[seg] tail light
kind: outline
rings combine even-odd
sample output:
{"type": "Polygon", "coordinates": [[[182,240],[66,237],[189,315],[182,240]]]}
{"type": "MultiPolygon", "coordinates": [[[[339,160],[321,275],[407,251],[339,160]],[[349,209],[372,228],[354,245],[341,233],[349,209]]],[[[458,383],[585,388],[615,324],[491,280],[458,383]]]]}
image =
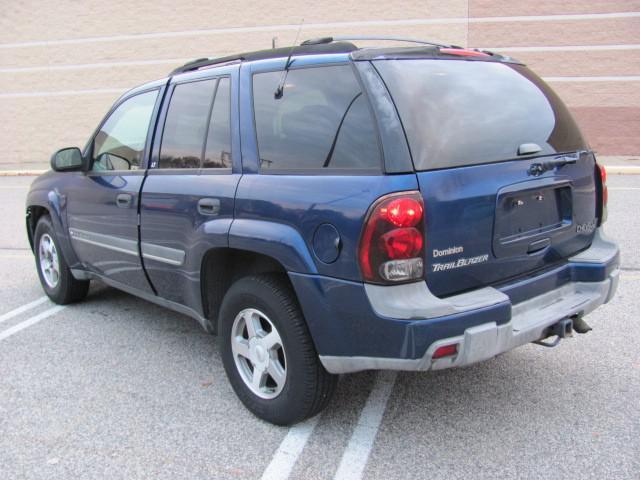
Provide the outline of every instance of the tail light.
{"type": "Polygon", "coordinates": [[[599,208],[600,214],[600,224],[604,223],[607,218],[608,190],[607,183],[607,175],[605,167],[597,164],[597,168],[599,172],[601,184],[601,195],[599,208]]]}
{"type": "Polygon", "coordinates": [[[369,210],[360,241],[358,255],[364,281],[376,283],[398,283],[417,280],[422,278],[424,269],[424,210],[422,198],[419,192],[403,192],[405,193],[387,195],[378,200],[369,210]]]}

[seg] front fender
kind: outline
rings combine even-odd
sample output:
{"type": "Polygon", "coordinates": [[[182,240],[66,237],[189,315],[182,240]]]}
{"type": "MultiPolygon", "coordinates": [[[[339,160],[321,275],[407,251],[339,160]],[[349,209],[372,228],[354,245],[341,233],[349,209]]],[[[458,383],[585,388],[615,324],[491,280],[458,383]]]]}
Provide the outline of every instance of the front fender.
{"type": "MultiPolygon", "coordinates": [[[[66,218],[66,195],[62,194],[56,187],[52,189],[39,189],[31,190],[28,194],[26,204],[28,212],[35,207],[44,208],[49,214],[56,238],[61,249],[64,259],[71,268],[75,267],[80,263],[71,245],[66,218]]],[[[30,241],[34,241],[28,223],[27,226],[28,234],[30,241]]],[[[33,228],[35,234],[35,229],[36,225],[34,223],[33,228]]],[[[33,244],[31,248],[36,248],[33,244]]]]}
{"type": "Polygon", "coordinates": [[[318,273],[306,243],[300,233],[289,225],[273,222],[250,219],[234,219],[229,232],[229,247],[234,249],[245,250],[266,255],[275,259],[281,263],[287,271],[299,273],[318,273]]]}

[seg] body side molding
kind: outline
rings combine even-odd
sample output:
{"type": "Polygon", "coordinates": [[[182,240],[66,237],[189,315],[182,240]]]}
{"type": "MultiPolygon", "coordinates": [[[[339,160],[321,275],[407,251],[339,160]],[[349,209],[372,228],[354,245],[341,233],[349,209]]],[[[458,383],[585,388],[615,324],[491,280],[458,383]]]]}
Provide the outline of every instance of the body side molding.
{"type": "MultiPolygon", "coordinates": [[[[140,256],[138,249],[138,242],[120,237],[116,236],[97,233],[79,229],[69,228],[70,238],[75,241],[81,242],[138,257],[140,256]]],[[[185,261],[186,253],[182,250],[166,247],[145,242],[141,242],[142,257],[177,266],[183,265],[185,261]]]]}

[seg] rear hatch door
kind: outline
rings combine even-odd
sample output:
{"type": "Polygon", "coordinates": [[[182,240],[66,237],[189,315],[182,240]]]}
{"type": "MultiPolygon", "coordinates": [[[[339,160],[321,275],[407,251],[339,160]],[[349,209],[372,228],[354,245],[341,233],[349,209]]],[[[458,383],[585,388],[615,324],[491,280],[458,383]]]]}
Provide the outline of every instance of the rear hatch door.
{"type": "Polygon", "coordinates": [[[436,295],[443,296],[498,283],[553,267],[590,245],[597,225],[596,210],[595,161],[568,110],[557,96],[543,81],[522,65],[497,61],[422,59],[373,61],[392,95],[405,129],[425,206],[426,220],[426,254],[425,276],[430,289],[436,295]]]}

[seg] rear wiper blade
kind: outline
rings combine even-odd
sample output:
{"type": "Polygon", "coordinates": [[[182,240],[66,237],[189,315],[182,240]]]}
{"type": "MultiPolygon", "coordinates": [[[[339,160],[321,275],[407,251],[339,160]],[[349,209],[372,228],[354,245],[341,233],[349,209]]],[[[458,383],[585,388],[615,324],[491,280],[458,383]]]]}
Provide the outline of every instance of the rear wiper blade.
{"type": "Polygon", "coordinates": [[[550,160],[547,160],[540,163],[533,163],[530,167],[528,171],[529,174],[535,176],[539,176],[547,171],[562,167],[569,164],[575,164],[583,153],[583,151],[579,151],[573,154],[566,154],[557,156],[550,160]]]}

